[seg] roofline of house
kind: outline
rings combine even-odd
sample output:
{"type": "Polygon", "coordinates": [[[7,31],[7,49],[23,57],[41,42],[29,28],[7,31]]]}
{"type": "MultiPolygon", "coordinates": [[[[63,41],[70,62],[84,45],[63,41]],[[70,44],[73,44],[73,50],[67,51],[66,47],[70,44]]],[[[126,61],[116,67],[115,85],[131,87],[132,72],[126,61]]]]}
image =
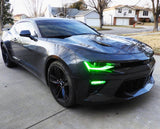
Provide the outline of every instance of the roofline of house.
{"type": "Polygon", "coordinates": [[[142,10],[146,11],[144,10],[151,11],[153,10],[150,8],[144,8],[139,6],[139,9],[137,5],[137,9],[136,6],[122,5],[117,5],[119,6],[115,6],[108,8],[104,9],[104,11],[107,11],[117,9],[126,7],[136,10],[142,10]]]}
{"type": "Polygon", "coordinates": [[[85,16],[92,12],[97,12],[94,10],[89,10],[91,11],[87,11],[89,12],[87,13],[83,15],[84,14],[78,15],[78,14],[74,16],[80,17],[81,16],[85,16]]]}

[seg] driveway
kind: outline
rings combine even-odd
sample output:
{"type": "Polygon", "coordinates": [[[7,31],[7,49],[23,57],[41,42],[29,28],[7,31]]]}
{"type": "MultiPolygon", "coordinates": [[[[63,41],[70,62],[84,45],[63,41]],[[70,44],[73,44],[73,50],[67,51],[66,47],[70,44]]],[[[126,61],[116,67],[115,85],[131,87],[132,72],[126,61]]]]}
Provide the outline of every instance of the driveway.
{"type": "Polygon", "coordinates": [[[136,26],[141,28],[134,28],[120,27],[115,27],[105,26],[105,28],[108,28],[112,30],[99,31],[104,34],[114,34],[118,35],[123,34],[135,33],[144,32],[148,32],[153,31],[153,26],[136,26]]]}
{"type": "Polygon", "coordinates": [[[159,94],[160,88],[160,56],[155,56],[157,63],[155,68],[154,75],[156,83],[152,90],[148,93],[140,97],[129,102],[116,104],[90,105],[77,105],[75,108],[69,109],[64,108],[58,104],[53,98],[48,87],[46,86],[39,80],[34,76],[22,68],[20,67],[13,68],[11,69],[4,66],[1,55],[0,56],[0,129],[26,129],[24,128],[32,129],[159,129],[160,127],[160,92],[159,94]]]}

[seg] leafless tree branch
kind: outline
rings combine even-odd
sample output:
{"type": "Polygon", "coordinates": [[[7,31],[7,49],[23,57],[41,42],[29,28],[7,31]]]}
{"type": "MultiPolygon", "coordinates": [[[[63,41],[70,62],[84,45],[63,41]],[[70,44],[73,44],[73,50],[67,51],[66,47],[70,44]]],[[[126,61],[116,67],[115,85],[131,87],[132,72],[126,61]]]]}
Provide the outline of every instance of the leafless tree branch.
{"type": "Polygon", "coordinates": [[[24,2],[25,6],[25,7],[27,11],[29,16],[32,17],[40,17],[44,16],[45,10],[46,12],[47,7],[44,8],[43,5],[44,7],[44,0],[25,0],[25,4],[24,2]]]}
{"type": "Polygon", "coordinates": [[[95,9],[98,14],[99,14],[100,18],[100,28],[102,28],[103,22],[103,13],[104,9],[108,7],[108,4],[112,1],[110,0],[88,0],[88,1],[87,5],[92,8],[95,9]]]}

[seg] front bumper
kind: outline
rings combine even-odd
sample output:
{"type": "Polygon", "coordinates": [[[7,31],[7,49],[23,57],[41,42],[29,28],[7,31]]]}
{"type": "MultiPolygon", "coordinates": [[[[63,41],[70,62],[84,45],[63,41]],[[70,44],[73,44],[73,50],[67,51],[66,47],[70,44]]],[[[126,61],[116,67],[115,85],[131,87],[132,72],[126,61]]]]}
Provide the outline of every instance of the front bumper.
{"type": "Polygon", "coordinates": [[[81,103],[85,101],[94,102],[109,102],[129,100],[136,97],[141,95],[150,91],[154,84],[155,83],[153,78],[152,75],[154,68],[155,60],[152,60],[153,62],[149,64],[132,67],[128,67],[117,70],[115,73],[100,73],[84,75],[79,78],[80,79],[76,78],[75,80],[76,90],[76,97],[77,103],[81,103]],[[105,80],[106,82],[105,84],[101,85],[93,85],[89,84],[90,80],[105,80]]]}

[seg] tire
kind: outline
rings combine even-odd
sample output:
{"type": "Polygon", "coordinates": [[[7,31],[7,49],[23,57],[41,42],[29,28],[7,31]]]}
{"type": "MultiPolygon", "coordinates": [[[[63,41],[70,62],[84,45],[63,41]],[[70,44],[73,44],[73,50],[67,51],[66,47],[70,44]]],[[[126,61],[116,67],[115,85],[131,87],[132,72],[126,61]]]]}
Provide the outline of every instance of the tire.
{"type": "Polygon", "coordinates": [[[52,94],[56,100],[59,104],[65,107],[70,107],[75,105],[75,96],[73,84],[68,68],[63,64],[60,62],[56,61],[52,63],[51,64],[48,69],[47,80],[48,78],[48,84],[52,93],[52,94]]]}
{"type": "Polygon", "coordinates": [[[6,49],[2,44],[1,47],[1,48],[3,60],[6,66],[10,68],[14,67],[15,65],[16,64],[12,61],[11,60],[7,50],[6,49]]]}

